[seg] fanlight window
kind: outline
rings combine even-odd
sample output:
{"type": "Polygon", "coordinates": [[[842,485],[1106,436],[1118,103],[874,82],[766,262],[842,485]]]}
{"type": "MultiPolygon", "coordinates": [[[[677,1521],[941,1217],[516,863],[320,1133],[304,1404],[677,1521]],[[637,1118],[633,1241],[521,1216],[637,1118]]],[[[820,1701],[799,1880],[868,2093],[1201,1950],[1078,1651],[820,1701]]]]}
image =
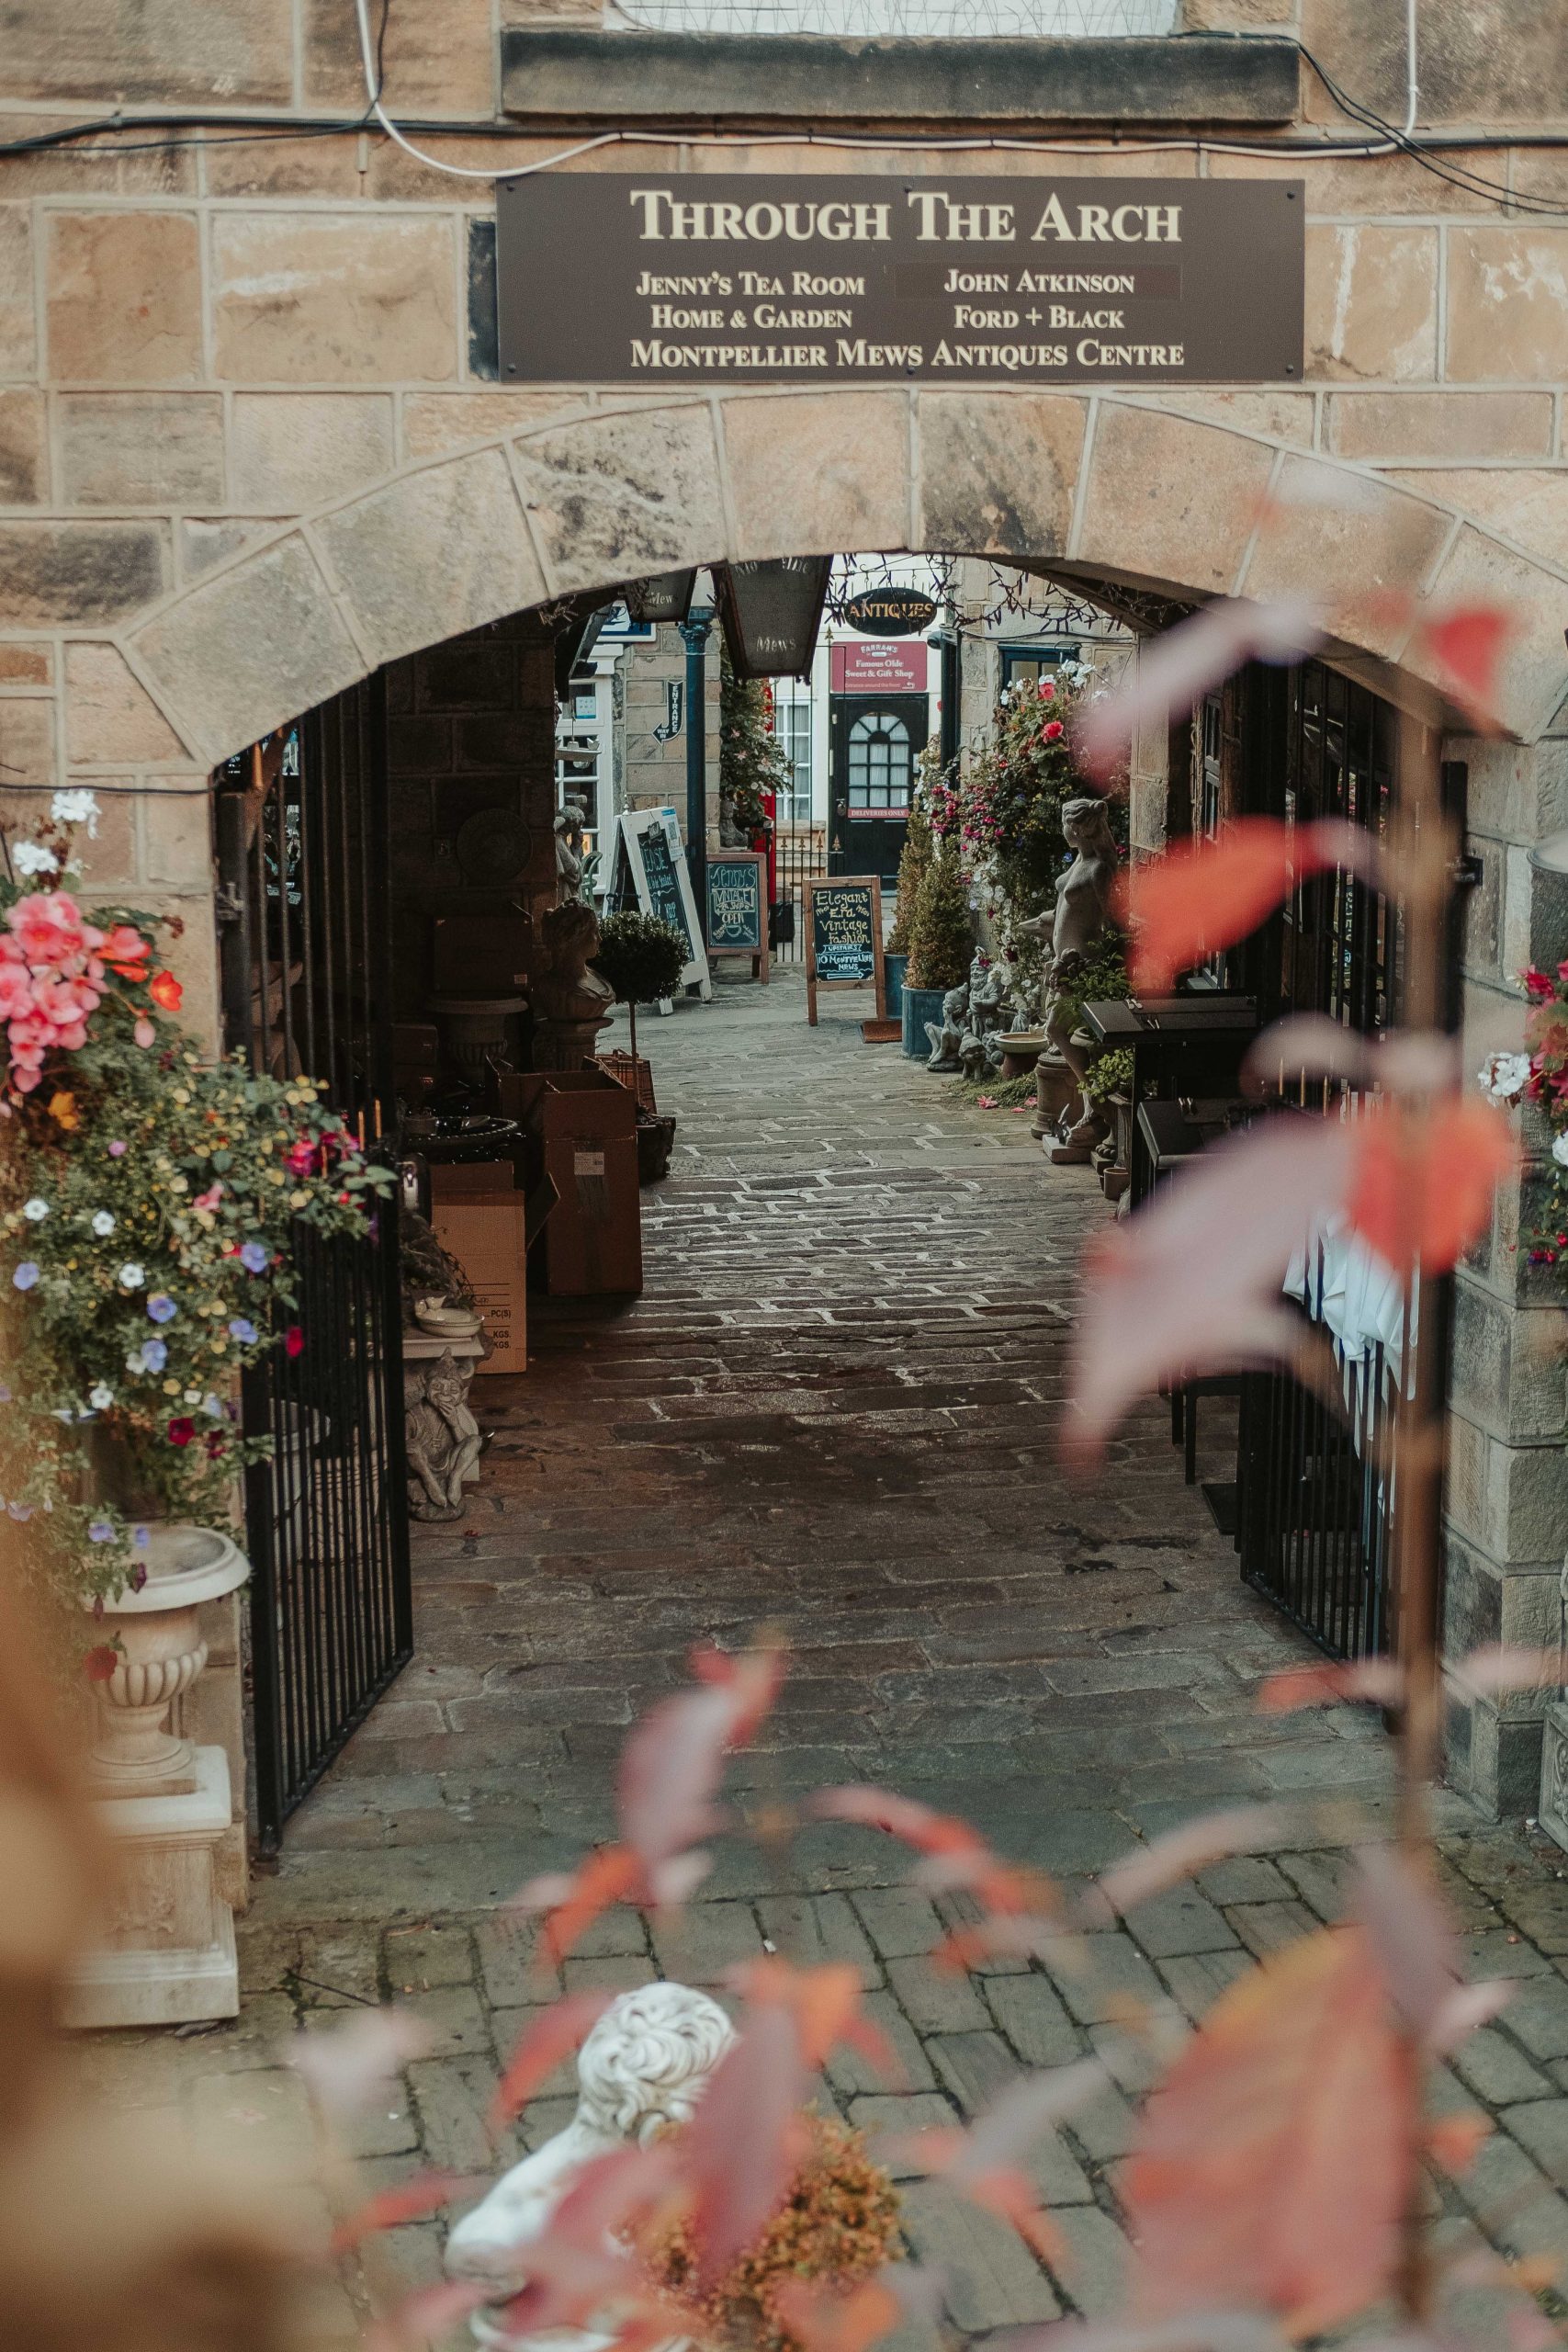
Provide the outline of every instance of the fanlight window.
{"type": "Polygon", "coordinates": [[[902,816],[908,812],[911,775],[911,751],[908,729],[895,714],[871,711],[857,718],[850,729],[848,752],[849,811],[902,816]]]}

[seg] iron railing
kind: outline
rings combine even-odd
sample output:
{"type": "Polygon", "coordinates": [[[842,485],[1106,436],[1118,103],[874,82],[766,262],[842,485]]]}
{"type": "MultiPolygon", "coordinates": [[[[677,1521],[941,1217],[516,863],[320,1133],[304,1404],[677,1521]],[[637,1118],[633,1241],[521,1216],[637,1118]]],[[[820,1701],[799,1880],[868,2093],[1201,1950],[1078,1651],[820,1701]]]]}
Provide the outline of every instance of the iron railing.
{"type": "MultiPolygon", "coordinates": [[[[326,1238],[296,1227],[293,1254],[301,1351],[275,1351],[244,1376],[246,1426],[271,1433],[274,1456],[246,1473],[247,1539],[254,1573],[251,1658],[257,1829],[263,1850],[276,1848],[285,1822],[412,1653],[407,1523],[396,1204],[377,1204],[367,1238],[326,1238]]],[[[241,756],[220,774],[216,800],[226,1038],[258,1071],[314,1078],[369,1152],[389,1154],[393,1118],[390,1051],[389,838],[385,807],[385,686],[378,675],[307,714],[282,737],[241,756]]]]}

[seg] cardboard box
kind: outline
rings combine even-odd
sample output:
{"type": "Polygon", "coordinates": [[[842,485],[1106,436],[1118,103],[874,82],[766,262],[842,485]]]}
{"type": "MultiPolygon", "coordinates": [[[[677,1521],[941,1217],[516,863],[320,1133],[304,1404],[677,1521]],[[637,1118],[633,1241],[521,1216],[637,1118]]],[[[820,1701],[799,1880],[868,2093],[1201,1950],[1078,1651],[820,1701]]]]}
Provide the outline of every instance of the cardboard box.
{"type": "Polygon", "coordinates": [[[502,1194],[516,1189],[517,1178],[514,1163],[509,1159],[457,1163],[435,1161],[429,1163],[433,1201],[482,1194],[502,1194]]]}
{"type": "Polygon", "coordinates": [[[628,1090],[595,1066],[578,1072],[502,1073],[499,1079],[502,1112],[523,1121],[529,1142],[529,1183],[547,1177],[559,1195],[533,1249],[530,1263],[535,1277],[551,1295],[637,1295],[643,1285],[635,1099],[628,1090]]]}
{"type": "Polygon", "coordinates": [[[464,1271],[494,1347],[492,1354],[476,1366],[476,1375],[522,1373],[526,1367],[526,1273],[525,1202],[522,1192],[512,1190],[489,1192],[461,1191],[434,1199],[432,1223],[436,1238],[464,1271]]]}

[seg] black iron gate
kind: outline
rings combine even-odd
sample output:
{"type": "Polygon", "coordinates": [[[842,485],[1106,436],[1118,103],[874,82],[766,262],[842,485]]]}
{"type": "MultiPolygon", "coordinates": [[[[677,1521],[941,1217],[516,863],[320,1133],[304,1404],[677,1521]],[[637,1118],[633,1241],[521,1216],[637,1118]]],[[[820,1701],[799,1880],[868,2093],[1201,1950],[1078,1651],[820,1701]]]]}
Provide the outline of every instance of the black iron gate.
{"type": "MultiPolygon", "coordinates": [[[[1338,1406],[1280,1371],[1246,1375],[1241,1387],[1235,1537],[1243,1575],[1331,1655],[1350,1657],[1384,1652],[1393,1645],[1393,1532],[1398,1500],[1392,1463],[1402,1400],[1413,1395],[1416,1348],[1448,1351],[1452,1288],[1447,1278],[1419,1283],[1404,1301],[1348,1232],[1334,1229],[1314,1238],[1288,1281],[1304,1321],[1325,1341],[1338,1406]]],[[[1303,876],[1272,931],[1260,940],[1254,973],[1271,1012],[1321,1012],[1356,1033],[1373,1034],[1398,1018],[1403,987],[1399,910],[1348,873],[1303,876]]],[[[1274,770],[1251,805],[1302,823],[1338,817],[1383,835],[1391,815],[1398,752],[1398,714],[1390,704],[1320,663],[1302,664],[1278,687],[1269,746],[1274,770]]],[[[1448,814],[1463,823],[1463,769],[1444,771],[1448,814]]],[[[1329,1089],[1317,1082],[1295,1090],[1304,1110],[1330,1112],[1329,1089]]],[[[1344,1116],[1356,1112],[1344,1089],[1336,1089],[1344,1116]]]]}
{"type": "MultiPolygon", "coordinates": [[[[276,1848],[284,1822],[412,1654],[412,1611],[405,1496],[396,1204],[378,1205],[367,1239],[326,1238],[297,1227],[294,1251],[303,1349],[292,1359],[279,1349],[246,1375],[246,1423],[273,1434],[274,1457],[247,1472],[247,1539],[253,1566],[252,1665],[258,1833],[263,1849],[276,1848]]],[[[216,805],[225,1034],[259,1071],[315,1078],[368,1151],[389,1150],[394,1119],[390,1061],[389,842],[386,807],[384,681],[378,675],[321,706],[221,771],[216,805]]]]}

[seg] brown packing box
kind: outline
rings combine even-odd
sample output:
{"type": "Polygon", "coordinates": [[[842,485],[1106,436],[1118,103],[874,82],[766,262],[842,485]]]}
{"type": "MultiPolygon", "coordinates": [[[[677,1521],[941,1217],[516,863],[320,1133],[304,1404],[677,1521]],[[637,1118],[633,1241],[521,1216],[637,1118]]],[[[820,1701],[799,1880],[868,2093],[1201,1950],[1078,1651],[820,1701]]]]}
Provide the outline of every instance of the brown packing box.
{"type": "Polygon", "coordinates": [[[635,1099],[627,1089],[595,1066],[578,1072],[502,1073],[499,1080],[502,1113],[522,1120],[529,1137],[529,1183],[543,1176],[552,1181],[559,1196],[536,1242],[532,1262],[535,1274],[550,1295],[638,1295],[643,1283],[635,1099]]]}
{"type": "MultiPolygon", "coordinates": [[[[526,1280],[525,1202],[521,1191],[511,1190],[437,1192],[434,1197],[432,1225],[437,1239],[463,1269],[484,1318],[485,1330],[494,1342],[493,1352],[475,1366],[477,1375],[522,1373],[526,1367],[526,1280]]],[[[508,1181],[513,1173],[509,1164],[502,1163],[508,1181]]]]}
{"type": "Polygon", "coordinates": [[[512,1160],[491,1160],[467,1163],[431,1162],[430,1170],[433,1201],[479,1194],[502,1194],[516,1188],[516,1170],[512,1160]]]}

